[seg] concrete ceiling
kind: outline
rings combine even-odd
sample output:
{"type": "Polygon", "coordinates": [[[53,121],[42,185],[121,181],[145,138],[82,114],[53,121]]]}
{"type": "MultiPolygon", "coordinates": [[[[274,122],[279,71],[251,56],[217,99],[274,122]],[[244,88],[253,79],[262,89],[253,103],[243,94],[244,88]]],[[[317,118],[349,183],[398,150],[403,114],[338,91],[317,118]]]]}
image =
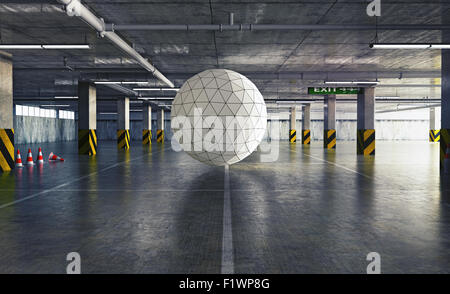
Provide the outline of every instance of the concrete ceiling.
{"type": "MultiPolygon", "coordinates": [[[[260,89],[266,99],[305,99],[307,86],[322,85],[324,79],[340,79],[359,79],[371,73],[371,81],[378,77],[381,83],[376,92],[377,96],[397,96],[407,98],[440,97],[440,87],[423,87],[423,85],[441,84],[438,75],[441,65],[439,50],[370,50],[368,44],[375,39],[375,30],[365,31],[242,31],[117,31],[123,38],[134,45],[137,50],[179,87],[191,75],[210,68],[224,68],[234,70],[250,77],[260,89]],[[273,74],[291,74],[292,78],[278,78],[273,74]],[[399,84],[416,84],[422,87],[400,87],[399,84]],[[417,73],[417,78],[407,78],[408,73],[417,73]]],[[[0,42],[4,44],[59,44],[88,43],[92,45],[92,50],[11,50],[14,57],[14,94],[17,99],[47,99],[57,95],[76,95],[76,85],[69,83],[77,78],[127,80],[146,79],[157,85],[161,85],[151,75],[106,40],[98,37],[96,32],[78,18],[67,16],[58,1],[5,0],[0,6],[0,42]],[[65,64],[69,65],[73,70],[66,69],[65,64]]],[[[368,17],[366,11],[367,1],[348,0],[288,1],[279,1],[159,0],[83,0],[85,4],[107,23],[126,24],[227,24],[229,12],[234,13],[234,23],[257,24],[336,24],[375,25],[375,18],[368,17]]],[[[443,1],[382,0],[382,15],[378,20],[378,24],[443,24],[442,16],[450,13],[450,3],[443,1]]],[[[430,42],[441,43],[441,31],[378,31],[378,42],[409,42],[413,43],[430,42]]],[[[98,87],[99,99],[114,99],[123,94],[105,87],[98,87]]]]}

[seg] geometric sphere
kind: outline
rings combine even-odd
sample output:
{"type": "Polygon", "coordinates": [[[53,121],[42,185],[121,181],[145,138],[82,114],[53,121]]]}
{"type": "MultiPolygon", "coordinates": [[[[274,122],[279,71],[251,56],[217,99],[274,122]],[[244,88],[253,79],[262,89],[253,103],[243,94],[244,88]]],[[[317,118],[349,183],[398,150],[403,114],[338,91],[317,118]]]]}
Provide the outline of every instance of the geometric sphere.
{"type": "Polygon", "coordinates": [[[177,144],[192,157],[206,164],[219,166],[228,165],[241,161],[252,153],[257,148],[264,136],[267,124],[267,110],[263,97],[253,82],[244,76],[234,71],[222,69],[210,69],[195,75],[187,80],[179,90],[172,104],[171,115],[171,127],[174,134],[172,143],[177,144]]]}

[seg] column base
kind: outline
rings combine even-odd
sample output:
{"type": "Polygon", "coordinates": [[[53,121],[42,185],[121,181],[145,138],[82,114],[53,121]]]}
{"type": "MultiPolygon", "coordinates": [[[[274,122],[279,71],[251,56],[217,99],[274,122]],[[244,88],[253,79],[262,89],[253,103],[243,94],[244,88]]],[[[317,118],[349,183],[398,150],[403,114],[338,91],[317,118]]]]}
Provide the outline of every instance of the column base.
{"type": "Polygon", "coordinates": [[[159,130],[161,129],[157,130],[157,143],[164,143],[164,130],[159,130]]]}
{"type": "Polygon", "coordinates": [[[302,144],[306,145],[310,145],[311,141],[311,131],[308,129],[304,129],[306,130],[302,130],[302,144]]]}
{"type": "Polygon", "coordinates": [[[290,143],[296,143],[296,131],[295,129],[291,129],[289,135],[290,133],[289,139],[290,143]]]}
{"type": "Polygon", "coordinates": [[[336,130],[334,129],[325,129],[324,132],[324,148],[327,149],[336,149],[336,130]]]}
{"type": "Polygon", "coordinates": [[[371,155],[375,155],[375,130],[373,129],[359,129],[361,130],[357,130],[357,154],[360,155],[370,156],[371,155]]]}
{"type": "Polygon", "coordinates": [[[14,145],[14,129],[0,129],[0,170],[4,172],[10,171],[15,168],[14,154],[15,150],[14,145]]]}
{"type": "Polygon", "coordinates": [[[117,130],[117,143],[118,149],[123,149],[128,150],[130,147],[130,139],[129,130],[117,130]]]}
{"type": "MultiPolygon", "coordinates": [[[[441,129],[440,132],[440,165],[441,171],[445,171],[449,172],[450,170],[450,159],[446,158],[447,150],[447,147],[450,143],[450,129],[441,129]]],[[[447,157],[450,157],[450,155],[448,156],[447,157]]]]}
{"type": "Polygon", "coordinates": [[[429,142],[440,142],[440,135],[441,131],[439,130],[430,130],[429,133],[429,142]]]}
{"type": "Polygon", "coordinates": [[[145,129],[143,130],[143,134],[142,141],[143,145],[151,145],[151,139],[152,135],[151,130],[147,129],[145,129]]]}
{"type": "Polygon", "coordinates": [[[97,153],[97,141],[96,130],[94,129],[79,129],[78,132],[78,153],[82,155],[96,155],[97,153]]]}

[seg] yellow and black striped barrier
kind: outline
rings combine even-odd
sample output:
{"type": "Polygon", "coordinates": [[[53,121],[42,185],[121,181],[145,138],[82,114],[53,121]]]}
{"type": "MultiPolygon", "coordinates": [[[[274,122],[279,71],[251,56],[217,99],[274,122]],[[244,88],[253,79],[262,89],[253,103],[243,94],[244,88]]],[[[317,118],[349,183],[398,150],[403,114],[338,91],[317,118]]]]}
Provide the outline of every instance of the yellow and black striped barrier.
{"type": "Polygon", "coordinates": [[[360,129],[362,130],[357,130],[357,154],[362,155],[375,155],[375,130],[373,129],[360,129]]]}
{"type": "Polygon", "coordinates": [[[328,130],[324,130],[324,148],[329,149],[336,149],[336,130],[334,129],[330,129],[328,130]]]}
{"type": "Polygon", "coordinates": [[[117,130],[117,139],[118,149],[126,149],[126,150],[130,148],[130,139],[129,130],[117,130]]]}
{"type": "Polygon", "coordinates": [[[440,137],[441,131],[439,130],[430,130],[429,133],[429,142],[440,142],[440,137]]]}
{"type": "Polygon", "coordinates": [[[94,129],[88,129],[84,130],[80,129],[79,131],[78,129],[78,148],[79,154],[84,154],[93,155],[97,154],[97,139],[96,130],[94,129]]]}
{"type": "Polygon", "coordinates": [[[294,129],[290,130],[290,135],[289,137],[290,143],[296,143],[296,131],[297,130],[294,129]]]}
{"type": "Polygon", "coordinates": [[[157,142],[160,143],[164,143],[164,130],[157,130],[157,142]]]}
{"type": "Polygon", "coordinates": [[[15,150],[14,145],[14,129],[0,129],[0,168],[3,172],[7,171],[11,171],[15,166],[14,155],[15,150]]]}
{"type": "Polygon", "coordinates": [[[151,136],[152,138],[151,130],[147,129],[145,129],[143,130],[143,134],[142,141],[143,145],[150,145],[151,143],[151,136]]]}
{"type": "Polygon", "coordinates": [[[441,129],[440,132],[440,164],[441,170],[444,170],[444,164],[445,156],[447,148],[447,145],[450,144],[450,129],[441,129]]]}
{"type": "Polygon", "coordinates": [[[302,144],[307,145],[309,145],[311,142],[311,132],[308,128],[307,130],[302,130],[302,144]]]}

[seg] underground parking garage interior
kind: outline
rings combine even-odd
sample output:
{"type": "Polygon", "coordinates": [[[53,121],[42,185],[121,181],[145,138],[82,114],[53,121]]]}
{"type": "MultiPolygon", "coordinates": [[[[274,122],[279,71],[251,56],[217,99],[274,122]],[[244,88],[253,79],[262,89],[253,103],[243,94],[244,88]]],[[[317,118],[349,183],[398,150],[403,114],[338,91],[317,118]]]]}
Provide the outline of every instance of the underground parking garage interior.
{"type": "Polygon", "coordinates": [[[259,274],[448,274],[450,270],[450,3],[446,1],[347,1],[323,0],[319,1],[129,0],[6,0],[0,2],[0,274],[259,274]]]}

